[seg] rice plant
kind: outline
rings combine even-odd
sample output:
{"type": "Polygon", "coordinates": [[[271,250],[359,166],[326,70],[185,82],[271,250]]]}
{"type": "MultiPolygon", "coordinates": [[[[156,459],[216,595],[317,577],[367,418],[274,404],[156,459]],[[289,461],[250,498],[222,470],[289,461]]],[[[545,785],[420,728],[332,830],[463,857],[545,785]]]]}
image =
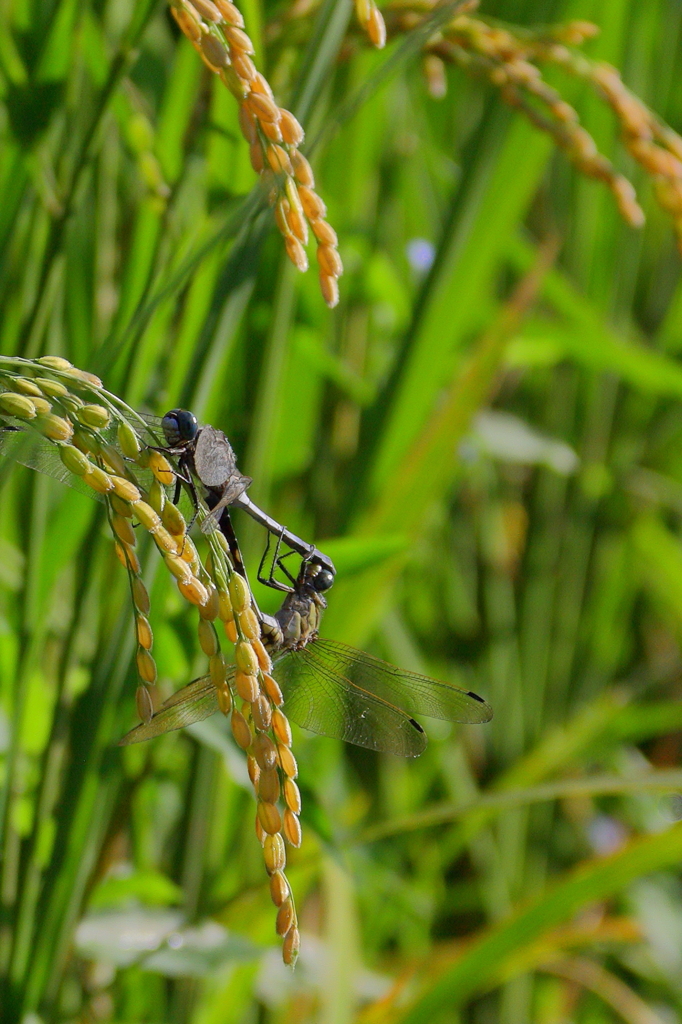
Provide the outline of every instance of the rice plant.
{"type": "Polygon", "coordinates": [[[0,30],[0,552],[0,1003],[3,1021],[352,1021],[646,1024],[682,1020],[681,745],[682,502],[679,240],[682,228],[681,10],[667,2],[405,2],[237,3],[225,0],[8,3],[0,30]],[[254,581],[265,546],[264,530],[238,509],[232,513],[255,604],[219,531],[203,530],[187,500],[173,503],[176,464],[148,419],[182,407],[226,433],[256,503],[332,559],[338,573],[320,627],[323,635],[486,698],[495,716],[479,726],[419,720],[429,747],[409,761],[291,728],[253,607],[273,615],[283,596],[254,581]],[[208,679],[219,714],[140,744],[117,743],[194,678],[208,679]],[[26,434],[56,454],[51,475],[20,451],[26,434]]]}

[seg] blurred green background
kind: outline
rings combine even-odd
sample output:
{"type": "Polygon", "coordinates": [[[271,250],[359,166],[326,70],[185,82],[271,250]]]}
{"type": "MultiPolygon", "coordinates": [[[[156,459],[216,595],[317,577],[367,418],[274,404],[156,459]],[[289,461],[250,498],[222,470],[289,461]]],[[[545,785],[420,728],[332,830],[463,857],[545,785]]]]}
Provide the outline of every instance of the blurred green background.
{"type": "MultiPolygon", "coordinates": [[[[0,1003],[3,1024],[19,1021],[221,1022],[465,1022],[475,1024],[673,1024],[682,1020],[682,714],[680,677],[682,626],[682,294],[675,242],[647,181],[624,154],[610,109],[581,83],[550,75],[606,154],[636,182],[648,223],[639,233],[622,224],[610,193],[578,175],[546,137],[504,106],[494,89],[448,68],[446,97],[430,98],[417,56],[397,40],[382,54],[367,49],[343,0],[321,6],[244,0],[246,25],[278,100],[299,113],[314,145],[311,156],[345,265],[339,308],[327,311],[313,271],[299,276],[288,263],[269,213],[261,209],[231,95],[202,65],[161,4],[147,1],[6,0],[0,21],[0,353],[14,355],[63,354],[140,410],[187,406],[229,435],[257,502],[334,557],[339,571],[322,631],[404,665],[476,690],[494,704],[495,720],[477,728],[424,721],[431,743],[419,761],[404,763],[300,732],[294,737],[303,794],[304,843],[289,865],[304,939],[296,972],[282,966],[243,757],[217,719],[123,752],[114,743],[134,722],[133,637],[125,574],[116,560],[103,512],[82,496],[16,466],[0,466],[0,826],[0,1003]]],[[[674,128],[682,128],[680,5],[669,0],[487,0],[482,13],[523,26],[588,17],[602,28],[585,52],[620,67],[625,82],[674,128]]],[[[151,551],[147,560],[157,664],[169,690],[203,671],[194,622],[151,551]]],[[[249,565],[260,555],[263,536],[235,516],[249,565]]]]}

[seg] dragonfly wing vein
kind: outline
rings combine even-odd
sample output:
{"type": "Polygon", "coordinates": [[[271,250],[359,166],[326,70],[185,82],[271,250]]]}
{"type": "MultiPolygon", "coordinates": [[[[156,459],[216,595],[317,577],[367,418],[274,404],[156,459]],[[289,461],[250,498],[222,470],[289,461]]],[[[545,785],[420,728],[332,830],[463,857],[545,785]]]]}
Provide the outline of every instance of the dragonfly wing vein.
{"type": "Polygon", "coordinates": [[[333,640],[318,638],[314,643],[315,656],[318,662],[327,666],[330,672],[344,676],[363,689],[383,700],[397,705],[411,715],[420,714],[449,721],[471,724],[485,723],[492,718],[492,709],[484,700],[474,693],[465,691],[451,684],[399,668],[365,653],[333,640]]]}
{"type": "Polygon", "coordinates": [[[350,679],[340,675],[316,655],[317,640],[303,650],[286,655],[277,661],[275,674],[285,696],[284,709],[288,717],[297,724],[319,734],[336,738],[370,749],[406,757],[416,757],[426,748],[426,737],[421,727],[399,708],[360,687],[350,679]]]}
{"type": "Polygon", "coordinates": [[[219,710],[216,688],[209,677],[195,680],[172,695],[148,723],[142,723],[130,731],[119,741],[119,745],[126,745],[143,741],[206,719],[219,710]]]}

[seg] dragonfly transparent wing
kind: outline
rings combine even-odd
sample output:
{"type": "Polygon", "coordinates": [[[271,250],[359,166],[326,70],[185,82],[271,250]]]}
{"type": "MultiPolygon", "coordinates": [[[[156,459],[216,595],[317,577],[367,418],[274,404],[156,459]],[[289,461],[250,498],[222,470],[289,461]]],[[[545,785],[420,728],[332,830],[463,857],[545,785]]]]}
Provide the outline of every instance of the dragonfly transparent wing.
{"type": "Polygon", "coordinates": [[[36,432],[24,429],[9,429],[0,427],[0,460],[8,459],[49,476],[97,500],[104,501],[103,496],[96,492],[67,469],[60,459],[57,446],[36,432]]]}
{"type": "Polygon", "coordinates": [[[450,721],[471,724],[485,723],[491,719],[493,714],[491,706],[475,693],[463,690],[451,684],[399,668],[375,657],[333,640],[318,638],[307,648],[315,662],[331,676],[349,681],[352,685],[402,709],[410,715],[419,714],[450,721]]]}
{"type": "Polygon", "coordinates": [[[127,745],[147,740],[203,720],[217,712],[219,708],[216,689],[209,676],[205,676],[193,681],[174,693],[161,707],[148,723],[142,723],[129,732],[119,741],[119,745],[127,745]]]}
{"type": "Polygon", "coordinates": [[[343,674],[343,665],[333,665],[328,657],[318,657],[316,649],[320,641],[316,640],[301,651],[288,653],[276,662],[275,675],[284,695],[284,711],[291,720],[305,729],[370,749],[406,757],[416,757],[426,748],[427,740],[422,727],[391,702],[370,692],[356,681],[343,674]]]}

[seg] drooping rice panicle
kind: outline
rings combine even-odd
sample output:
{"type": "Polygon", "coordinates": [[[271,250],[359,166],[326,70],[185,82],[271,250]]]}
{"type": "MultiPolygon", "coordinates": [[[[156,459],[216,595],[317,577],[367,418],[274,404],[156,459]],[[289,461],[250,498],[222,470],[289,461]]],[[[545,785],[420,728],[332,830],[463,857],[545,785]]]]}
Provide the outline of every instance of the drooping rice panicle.
{"type": "MultiPolygon", "coordinates": [[[[336,233],[326,220],[326,206],[314,190],[314,177],[310,165],[298,149],[304,139],[303,129],[292,113],[276,104],[269,84],[253,63],[254,46],[244,28],[244,19],[236,6],[228,0],[171,0],[171,11],[182,32],[186,35],[208,68],[220,77],[239,103],[239,122],[242,133],[248,143],[252,168],[261,176],[289,257],[300,272],[308,269],[306,249],[309,225],[316,239],[320,286],[325,301],[331,308],[338,303],[338,279],[343,272],[336,233]]],[[[381,44],[383,21],[373,1],[369,0],[373,13],[370,19],[377,46],[381,44]]]]}
{"type": "Polygon", "coordinates": [[[355,0],[355,8],[357,20],[367,35],[372,45],[379,49],[384,48],[386,41],[386,27],[383,17],[374,0],[355,0]]]}
{"type": "MultiPolygon", "coordinates": [[[[632,183],[601,153],[589,132],[580,124],[578,112],[543,76],[543,67],[557,67],[588,82],[609,105],[618,120],[625,149],[652,181],[655,199],[672,221],[678,247],[682,253],[682,139],[625,86],[617,69],[606,63],[593,60],[575,49],[599,33],[598,27],[589,21],[579,20],[535,30],[501,25],[471,15],[479,4],[473,0],[459,7],[457,14],[430,37],[424,47],[423,67],[428,90],[435,99],[443,97],[447,88],[445,65],[455,64],[470,74],[484,77],[500,91],[501,99],[517,109],[540,130],[546,132],[582,174],[602,182],[611,190],[622,218],[633,227],[641,227],[645,218],[632,183]]],[[[436,8],[435,0],[394,1],[384,7],[388,38],[417,30],[436,8]]]]}
{"type": "Polygon", "coordinates": [[[198,643],[207,657],[210,677],[216,688],[220,710],[231,717],[231,729],[237,745],[247,752],[247,765],[257,800],[256,833],[263,847],[272,900],[277,908],[276,929],[282,940],[284,963],[294,965],[301,944],[293,895],[284,871],[286,864],[285,840],[294,847],[301,846],[300,795],[296,782],[297,766],[291,750],[291,728],[281,709],[283,695],[272,673],[272,662],[261,637],[261,626],[247,581],[233,568],[226,539],[218,529],[206,536],[210,550],[203,566],[181,511],[167,497],[165,489],[176,482],[176,469],[164,453],[148,446],[132,425],[135,414],[102,388],[101,380],[77,370],[58,356],[39,362],[1,357],[0,412],[40,431],[56,447],[65,468],[104,497],[117,556],[128,572],[135,620],[136,666],[140,682],[136,694],[137,712],[144,723],[150,722],[158,705],[149,596],[141,576],[135,521],[152,537],[183,598],[199,610],[198,643]],[[238,709],[228,681],[228,666],[213,622],[222,620],[227,638],[235,647],[234,689],[241,703],[238,709]],[[147,471],[153,478],[146,490],[135,471],[147,471]],[[115,422],[117,447],[108,439],[115,422]],[[58,376],[34,377],[37,371],[58,376]]]}

